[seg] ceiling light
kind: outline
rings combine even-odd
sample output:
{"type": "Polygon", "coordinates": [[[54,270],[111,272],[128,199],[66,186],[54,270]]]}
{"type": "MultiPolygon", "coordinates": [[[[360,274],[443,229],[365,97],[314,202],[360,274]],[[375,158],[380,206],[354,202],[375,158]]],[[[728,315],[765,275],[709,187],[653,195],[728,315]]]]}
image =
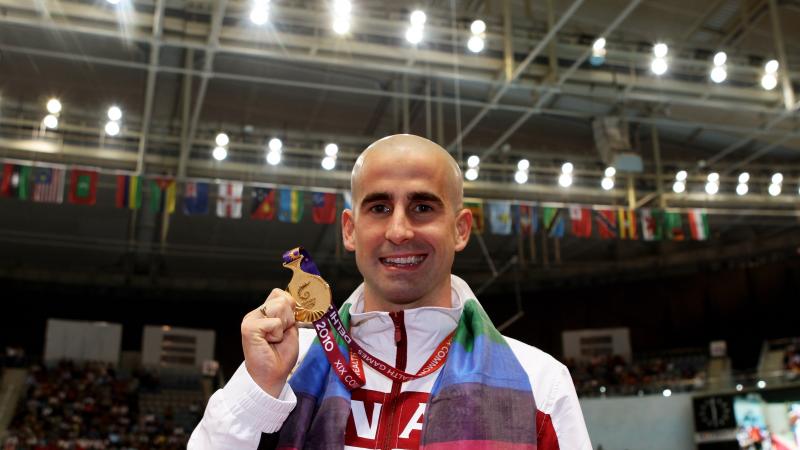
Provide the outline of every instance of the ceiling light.
{"type": "Polygon", "coordinates": [[[735,387],[736,390],[738,391],[742,391],[743,389],[743,385],[741,384],[737,384],[735,387]]]}
{"type": "Polygon", "coordinates": [[[679,181],[684,181],[686,180],[688,175],[686,171],[684,170],[682,170],[676,173],[676,180],[679,181]]]}
{"type": "Polygon", "coordinates": [[[674,192],[679,194],[684,192],[685,190],[685,183],[681,181],[676,181],[673,185],[673,190],[674,192]]]}
{"type": "Polygon", "coordinates": [[[605,177],[614,177],[616,173],[616,169],[615,168],[610,166],[606,168],[604,173],[605,177]]]}
{"type": "Polygon", "coordinates": [[[107,112],[107,116],[109,120],[113,121],[117,121],[121,120],[122,117],[122,113],[121,109],[117,106],[111,106],[108,110],[107,112]]]}
{"type": "Polygon", "coordinates": [[[745,183],[739,183],[736,189],[736,193],[741,196],[742,196],[747,194],[749,189],[747,184],[745,183]]]}
{"type": "Polygon", "coordinates": [[[473,155],[468,158],[467,163],[468,167],[470,168],[474,168],[478,166],[480,162],[480,158],[476,155],[473,155]]]}
{"type": "Polygon", "coordinates": [[[120,127],[118,122],[114,121],[110,121],[106,123],[105,128],[105,133],[108,135],[113,137],[118,135],[120,131],[120,127]]]}
{"type": "Polygon", "coordinates": [[[662,395],[665,397],[670,397],[672,395],[672,391],[669,389],[665,389],[662,391],[662,395]]]}
{"type": "Polygon", "coordinates": [[[342,16],[343,15],[349,15],[352,9],[352,3],[348,0],[334,0],[333,5],[334,12],[338,15],[342,16]]]}
{"type": "Polygon", "coordinates": [[[43,122],[44,126],[49,129],[56,129],[58,126],[59,121],[57,117],[53,114],[49,114],[44,117],[43,122]]]}
{"type": "Polygon", "coordinates": [[[740,174],[738,178],[739,183],[748,183],[750,177],[749,173],[745,172],[744,172],[740,174]]]}
{"type": "Polygon", "coordinates": [[[273,138],[269,140],[268,144],[269,150],[277,152],[281,151],[282,147],[282,141],[278,138],[273,138]]]}
{"type": "Polygon", "coordinates": [[[727,70],[723,67],[717,66],[712,69],[710,75],[711,80],[716,83],[721,83],[725,81],[727,77],[727,70]]]}
{"type": "Polygon", "coordinates": [[[215,142],[217,146],[227,146],[229,143],[229,138],[227,134],[221,132],[221,133],[217,134],[215,138],[215,142]]]}
{"type": "Polygon", "coordinates": [[[486,29],[486,25],[484,21],[480,20],[476,20],[471,23],[470,27],[470,31],[474,34],[480,34],[484,33],[486,29]]]}
{"type": "Polygon", "coordinates": [[[565,162],[561,167],[562,173],[566,174],[570,174],[572,173],[574,168],[573,164],[569,162],[565,162]]]}
{"type": "Polygon", "coordinates": [[[348,17],[338,17],[333,20],[332,28],[335,33],[339,35],[343,35],[349,32],[350,28],[350,22],[348,17]]]}
{"type": "Polygon", "coordinates": [[[279,164],[281,160],[281,154],[280,150],[272,150],[267,153],[266,160],[269,164],[274,166],[279,164]]]}
{"type": "Polygon", "coordinates": [[[767,73],[769,74],[766,74],[762,77],[761,82],[762,87],[766,90],[770,90],[774,89],[777,85],[777,79],[775,75],[773,74],[767,73]]]}
{"type": "Polygon", "coordinates": [[[329,171],[333,169],[335,167],[336,161],[334,157],[330,156],[325,156],[322,160],[321,164],[322,168],[329,171]]]}
{"type": "Polygon", "coordinates": [[[269,19],[269,0],[254,0],[253,5],[249,17],[252,23],[258,26],[261,26],[267,23],[269,19]]]}
{"type": "Polygon", "coordinates": [[[468,41],[467,46],[470,51],[474,53],[480,53],[484,48],[485,42],[484,44],[484,39],[479,36],[472,36],[468,41]]]}
{"type": "Polygon", "coordinates": [[[108,3],[112,5],[116,5],[121,1],[119,0],[106,0],[107,2],[108,3]]]}
{"type": "Polygon", "coordinates": [[[474,168],[469,168],[465,173],[465,178],[470,181],[475,181],[478,177],[478,171],[477,169],[473,167],[474,168]]]}
{"type": "Polygon", "coordinates": [[[325,146],[325,147],[324,151],[327,156],[333,157],[337,156],[339,149],[338,150],[338,145],[334,143],[330,143],[325,146]]]}
{"type": "Polygon", "coordinates": [[[528,175],[525,171],[521,170],[518,170],[515,174],[515,181],[519,184],[525,184],[528,180],[528,175]]]}
{"type": "Polygon", "coordinates": [[[62,110],[62,106],[61,102],[57,99],[56,98],[52,98],[47,102],[46,107],[47,111],[51,114],[57,114],[62,110]]]}
{"type": "Polygon", "coordinates": [[[712,172],[707,176],[707,180],[710,182],[718,183],[720,178],[718,173],[714,172],[712,172]]]}
{"type": "Polygon", "coordinates": [[[517,166],[518,170],[522,171],[526,171],[529,170],[530,165],[529,160],[525,159],[522,159],[518,162],[517,166]]]}
{"type": "Polygon", "coordinates": [[[410,22],[413,26],[417,27],[421,27],[425,24],[426,20],[426,14],[420,10],[416,10],[411,13],[410,18],[410,22]]]}
{"type": "Polygon", "coordinates": [[[767,383],[763,380],[758,380],[757,385],[757,386],[759,389],[763,389],[766,387],[767,383]]]}
{"type": "Polygon", "coordinates": [[[777,184],[770,184],[768,191],[771,196],[776,196],[780,195],[781,191],[781,185],[777,184]]]}
{"type": "Polygon", "coordinates": [[[725,52],[720,51],[714,55],[713,62],[715,66],[721,66],[725,64],[727,60],[727,56],[725,52]]]}
{"type": "Polygon", "coordinates": [[[775,173],[771,178],[771,182],[774,184],[781,184],[783,180],[783,175],[780,173],[775,173]]]}
{"type": "Polygon", "coordinates": [[[558,181],[561,186],[567,188],[565,187],[569,187],[572,184],[573,180],[571,175],[567,173],[562,173],[559,177],[558,181]]]}
{"type": "Polygon", "coordinates": [[[607,191],[613,189],[614,185],[614,181],[612,178],[608,177],[604,177],[601,182],[601,187],[605,190],[607,191]]]}
{"type": "Polygon", "coordinates": [[[658,43],[654,45],[653,50],[654,56],[657,58],[665,58],[668,52],[668,47],[666,44],[662,43],[658,43]]]}
{"type": "Polygon", "coordinates": [[[773,59],[773,60],[768,61],[765,65],[765,72],[769,74],[776,74],[779,68],[779,64],[778,61],[773,59]]]}
{"type": "Polygon", "coordinates": [[[666,73],[668,69],[668,64],[664,58],[654,58],[651,64],[651,71],[656,75],[662,75],[666,73]]]}
{"type": "Polygon", "coordinates": [[[408,42],[415,45],[421,43],[423,36],[423,32],[421,28],[415,27],[411,26],[413,27],[409,27],[406,33],[406,38],[408,42]]]}
{"type": "Polygon", "coordinates": [[[594,42],[592,47],[594,51],[599,51],[605,49],[606,43],[606,39],[601,37],[602,38],[599,38],[595,41],[594,42]]]}
{"type": "Polygon", "coordinates": [[[221,146],[218,146],[213,149],[212,155],[215,160],[220,161],[221,161],[227,158],[227,153],[228,155],[227,149],[221,146]]]}
{"type": "Polygon", "coordinates": [[[719,184],[714,182],[710,182],[706,183],[705,188],[706,193],[710,195],[714,195],[718,192],[719,188],[719,184]]]}

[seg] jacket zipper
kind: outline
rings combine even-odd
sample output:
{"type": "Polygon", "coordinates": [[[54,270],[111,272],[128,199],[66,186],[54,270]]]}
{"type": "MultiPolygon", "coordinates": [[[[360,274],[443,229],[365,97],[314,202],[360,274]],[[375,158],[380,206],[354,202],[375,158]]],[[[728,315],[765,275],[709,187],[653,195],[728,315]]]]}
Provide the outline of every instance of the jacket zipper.
{"type": "MultiPolygon", "coordinates": [[[[407,340],[406,331],[404,325],[404,316],[402,311],[389,313],[394,323],[395,331],[396,355],[395,368],[402,371],[406,370],[407,358],[407,340]]],[[[388,421],[385,430],[384,440],[381,450],[391,450],[392,446],[390,444],[393,437],[394,417],[397,402],[402,386],[402,382],[398,381],[393,381],[390,396],[387,405],[388,421]]]]}

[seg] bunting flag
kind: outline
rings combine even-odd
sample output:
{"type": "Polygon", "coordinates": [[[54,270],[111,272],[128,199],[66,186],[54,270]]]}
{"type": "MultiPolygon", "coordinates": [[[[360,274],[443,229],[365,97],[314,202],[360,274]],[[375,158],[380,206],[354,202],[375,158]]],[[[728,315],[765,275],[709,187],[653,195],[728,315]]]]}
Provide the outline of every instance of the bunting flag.
{"type": "Polygon", "coordinates": [[[141,208],[142,196],[142,191],[141,180],[139,176],[129,175],[117,175],[117,186],[115,202],[117,208],[126,208],[134,210],[141,208]]]}
{"type": "Polygon", "coordinates": [[[29,183],[31,175],[31,167],[13,164],[4,164],[2,183],[0,185],[0,195],[7,197],[14,197],[23,200],[28,199],[30,195],[29,188],[29,183]]]}
{"type": "Polygon", "coordinates": [[[225,182],[218,185],[218,193],[216,209],[217,216],[223,218],[242,218],[242,202],[243,184],[240,182],[225,182]]]}
{"type": "Polygon", "coordinates": [[[617,216],[614,210],[608,209],[603,209],[595,211],[595,218],[598,229],[598,233],[601,239],[614,239],[619,237],[619,230],[617,222],[617,216]]]}
{"type": "Polygon", "coordinates": [[[586,238],[591,237],[592,229],[591,210],[587,208],[582,208],[573,204],[569,209],[572,233],[574,236],[586,238]]]}
{"type": "Polygon", "coordinates": [[[664,226],[663,226],[666,237],[675,241],[683,241],[685,238],[681,216],[679,213],[671,212],[665,212],[663,219],[664,226]]]}
{"type": "Polygon", "coordinates": [[[642,209],[640,213],[642,236],[643,240],[648,241],[660,241],[663,237],[663,212],[659,210],[649,209],[642,209]]]}
{"type": "Polygon", "coordinates": [[[203,215],[208,214],[209,201],[209,187],[208,183],[202,182],[186,182],[184,186],[183,207],[184,214],[189,215],[203,215]]]}
{"type": "Polygon", "coordinates": [[[273,220],[275,215],[275,190],[270,188],[254,187],[251,192],[251,199],[250,218],[258,220],[273,220]]]}
{"type": "Polygon", "coordinates": [[[488,204],[489,208],[490,226],[492,234],[503,235],[510,235],[512,231],[511,202],[507,201],[490,201],[488,204]]]}
{"type": "Polygon", "coordinates": [[[343,192],[343,208],[352,210],[352,194],[350,191],[347,191],[343,192]]]}
{"type": "Polygon", "coordinates": [[[174,179],[162,178],[154,180],[150,180],[150,208],[153,213],[164,213],[171,214],[175,211],[176,199],[176,183],[174,179]]]}
{"type": "Polygon", "coordinates": [[[514,208],[515,228],[516,233],[524,236],[528,236],[532,235],[538,231],[538,219],[535,205],[527,204],[519,204],[514,208]]]}
{"type": "Polygon", "coordinates": [[[694,209],[688,212],[688,218],[692,240],[707,240],[709,236],[709,228],[706,211],[699,209],[694,209]]]}
{"type": "Polygon", "coordinates": [[[472,231],[478,234],[483,234],[485,226],[484,221],[484,214],[483,201],[479,199],[465,199],[463,204],[465,208],[469,209],[472,213],[473,218],[472,231]]]}
{"type": "Polygon", "coordinates": [[[49,168],[35,168],[33,177],[34,183],[32,199],[36,202],[53,203],[62,203],[64,190],[65,176],[63,169],[49,168]]]}
{"type": "Polygon", "coordinates": [[[633,240],[638,239],[636,218],[634,209],[618,208],[618,226],[620,239],[626,239],[633,240]]]}
{"type": "Polygon", "coordinates": [[[312,195],[312,218],[315,224],[331,224],[335,222],[337,209],[336,208],[336,195],[332,193],[328,193],[314,192],[312,195]]]}
{"type": "Polygon", "coordinates": [[[302,219],[303,213],[303,192],[289,189],[281,189],[279,192],[279,202],[278,219],[283,222],[297,223],[302,219]]]}
{"type": "Polygon", "coordinates": [[[563,238],[565,234],[565,226],[563,217],[559,208],[544,207],[542,210],[542,216],[544,227],[544,229],[549,237],[554,238],[563,238]]]}
{"type": "Polygon", "coordinates": [[[74,204],[89,205],[94,205],[96,202],[96,194],[98,177],[98,173],[92,170],[72,169],[70,176],[70,189],[68,195],[69,202],[74,204]]]}

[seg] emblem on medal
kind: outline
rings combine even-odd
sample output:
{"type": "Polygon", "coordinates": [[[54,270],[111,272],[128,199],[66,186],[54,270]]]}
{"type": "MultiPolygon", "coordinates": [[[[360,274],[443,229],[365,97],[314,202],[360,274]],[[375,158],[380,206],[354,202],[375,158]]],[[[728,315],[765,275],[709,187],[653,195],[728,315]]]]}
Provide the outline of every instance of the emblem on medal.
{"type": "Polygon", "coordinates": [[[293,271],[293,276],[288,285],[287,291],[294,299],[296,303],[295,314],[295,319],[299,322],[312,322],[317,320],[324,316],[331,304],[332,298],[330,287],[326,281],[320,276],[306,272],[301,268],[301,263],[304,257],[297,249],[291,253],[293,259],[289,262],[285,262],[283,266],[293,271]]]}

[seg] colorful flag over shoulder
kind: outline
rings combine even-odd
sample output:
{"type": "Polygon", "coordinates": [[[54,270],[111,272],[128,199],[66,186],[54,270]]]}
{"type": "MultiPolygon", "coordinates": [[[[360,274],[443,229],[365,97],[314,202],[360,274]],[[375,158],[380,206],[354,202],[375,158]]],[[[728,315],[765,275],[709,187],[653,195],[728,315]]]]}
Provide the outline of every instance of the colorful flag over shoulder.
{"type": "Polygon", "coordinates": [[[601,239],[614,239],[619,237],[619,230],[617,222],[617,216],[615,211],[611,209],[601,209],[595,211],[595,218],[598,229],[598,233],[601,239]]]}
{"type": "Polygon", "coordinates": [[[514,208],[515,228],[516,233],[524,236],[526,235],[530,236],[538,231],[538,219],[536,211],[536,206],[531,204],[519,204],[514,208]]]}
{"type": "Polygon", "coordinates": [[[545,231],[550,238],[563,238],[565,234],[565,228],[564,219],[559,208],[544,207],[542,210],[542,217],[545,231]]]}
{"type": "Polygon", "coordinates": [[[572,233],[574,236],[586,238],[591,237],[592,229],[591,210],[587,208],[582,208],[573,204],[569,209],[572,233]]]}
{"type": "Polygon", "coordinates": [[[683,241],[685,238],[681,216],[679,213],[673,212],[665,212],[663,220],[665,233],[668,238],[675,241],[683,241]]]}
{"type": "Polygon", "coordinates": [[[30,190],[29,183],[31,176],[31,167],[13,164],[4,164],[2,183],[0,183],[0,195],[7,197],[13,197],[24,200],[28,199],[30,195],[30,190]]]}
{"type": "Polygon", "coordinates": [[[640,212],[642,238],[646,241],[660,241],[663,236],[663,211],[652,209],[642,209],[640,212]]]}
{"type": "Polygon", "coordinates": [[[619,235],[620,239],[625,239],[634,240],[638,239],[637,227],[635,211],[632,209],[618,208],[618,221],[619,235]]]}
{"type": "Polygon", "coordinates": [[[243,183],[239,182],[224,182],[218,185],[218,193],[216,209],[217,216],[221,218],[242,218],[242,203],[243,183]]]}
{"type": "Polygon", "coordinates": [[[328,193],[314,192],[312,195],[312,218],[315,224],[331,224],[335,222],[336,216],[336,195],[332,193],[328,193]]]}
{"type": "Polygon", "coordinates": [[[150,210],[156,213],[165,213],[170,214],[174,212],[176,200],[176,183],[174,179],[162,178],[154,180],[150,180],[150,210]]]}
{"type": "Polygon", "coordinates": [[[208,200],[209,194],[209,187],[208,183],[202,182],[186,182],[184,186],[183,207],[184,214],[189,215],[204,215],[208,213],[208,208],[209,204],[208,200]]]}
{"type": "Polygon", "coordinates": [[[706,211],[699,209],[693,209],[688,214],[691,236],[693,240],[707,240],[709,236],[709,228],[706,211]]]}
{"type": "Polygon", "coordinates": [[[131,175],[117,175],[117,186],[115,202],[117,208],[126,208],[134,210],[141,208],[142,196],[142,191],[141,180],[139,176],[131,175]]]}
{"type": "Polygon", "coordinates": [[[98,177],[98,173],[92,170],[72,169],[70,176],[70,188],[68,196],[69,202],[74,204],[93,205],[96,203],[96,194],[98,177]]]}
{"type": "Polygon", "coordinates": [[[479,199],[465,199],[463,204],[465,208],[469,209],[472,213],[473,219],[472,231],[473,231],[479,234],[483,233],[485,227],[484,220],[484,214],[483,201],[479,199]]]}
{"type": "Polygon", "coordinates": [[[279,192],[279,202],[278,219],[283,222],[297,223],[302,219],[304,206],[303,203],[303,192],[289,189],[281,189],[279,192]]]}
{"type": "Polygon", "coordinates": [[[252,219],[261,220],[273,220],[275,213],[275,190],[270,188],[254,187],[251,192],[251,204],[250,215],[252,219]]]}
{"type": "Polygon", "coordinates": [[[492,233],[499,235],[510,235],[512,231],[511,204],[509,201],[490,201],[489,206],[490,224],[492,233]]]}
{"type": "Polygon", "coordinates": [[[37,202],[54,203],[62,203],[63,197],[65,178],[65,174],[63,169],[51,168],[35,168],[33,178],[34,182],[33,193],[33,201],[37,202]]]}

